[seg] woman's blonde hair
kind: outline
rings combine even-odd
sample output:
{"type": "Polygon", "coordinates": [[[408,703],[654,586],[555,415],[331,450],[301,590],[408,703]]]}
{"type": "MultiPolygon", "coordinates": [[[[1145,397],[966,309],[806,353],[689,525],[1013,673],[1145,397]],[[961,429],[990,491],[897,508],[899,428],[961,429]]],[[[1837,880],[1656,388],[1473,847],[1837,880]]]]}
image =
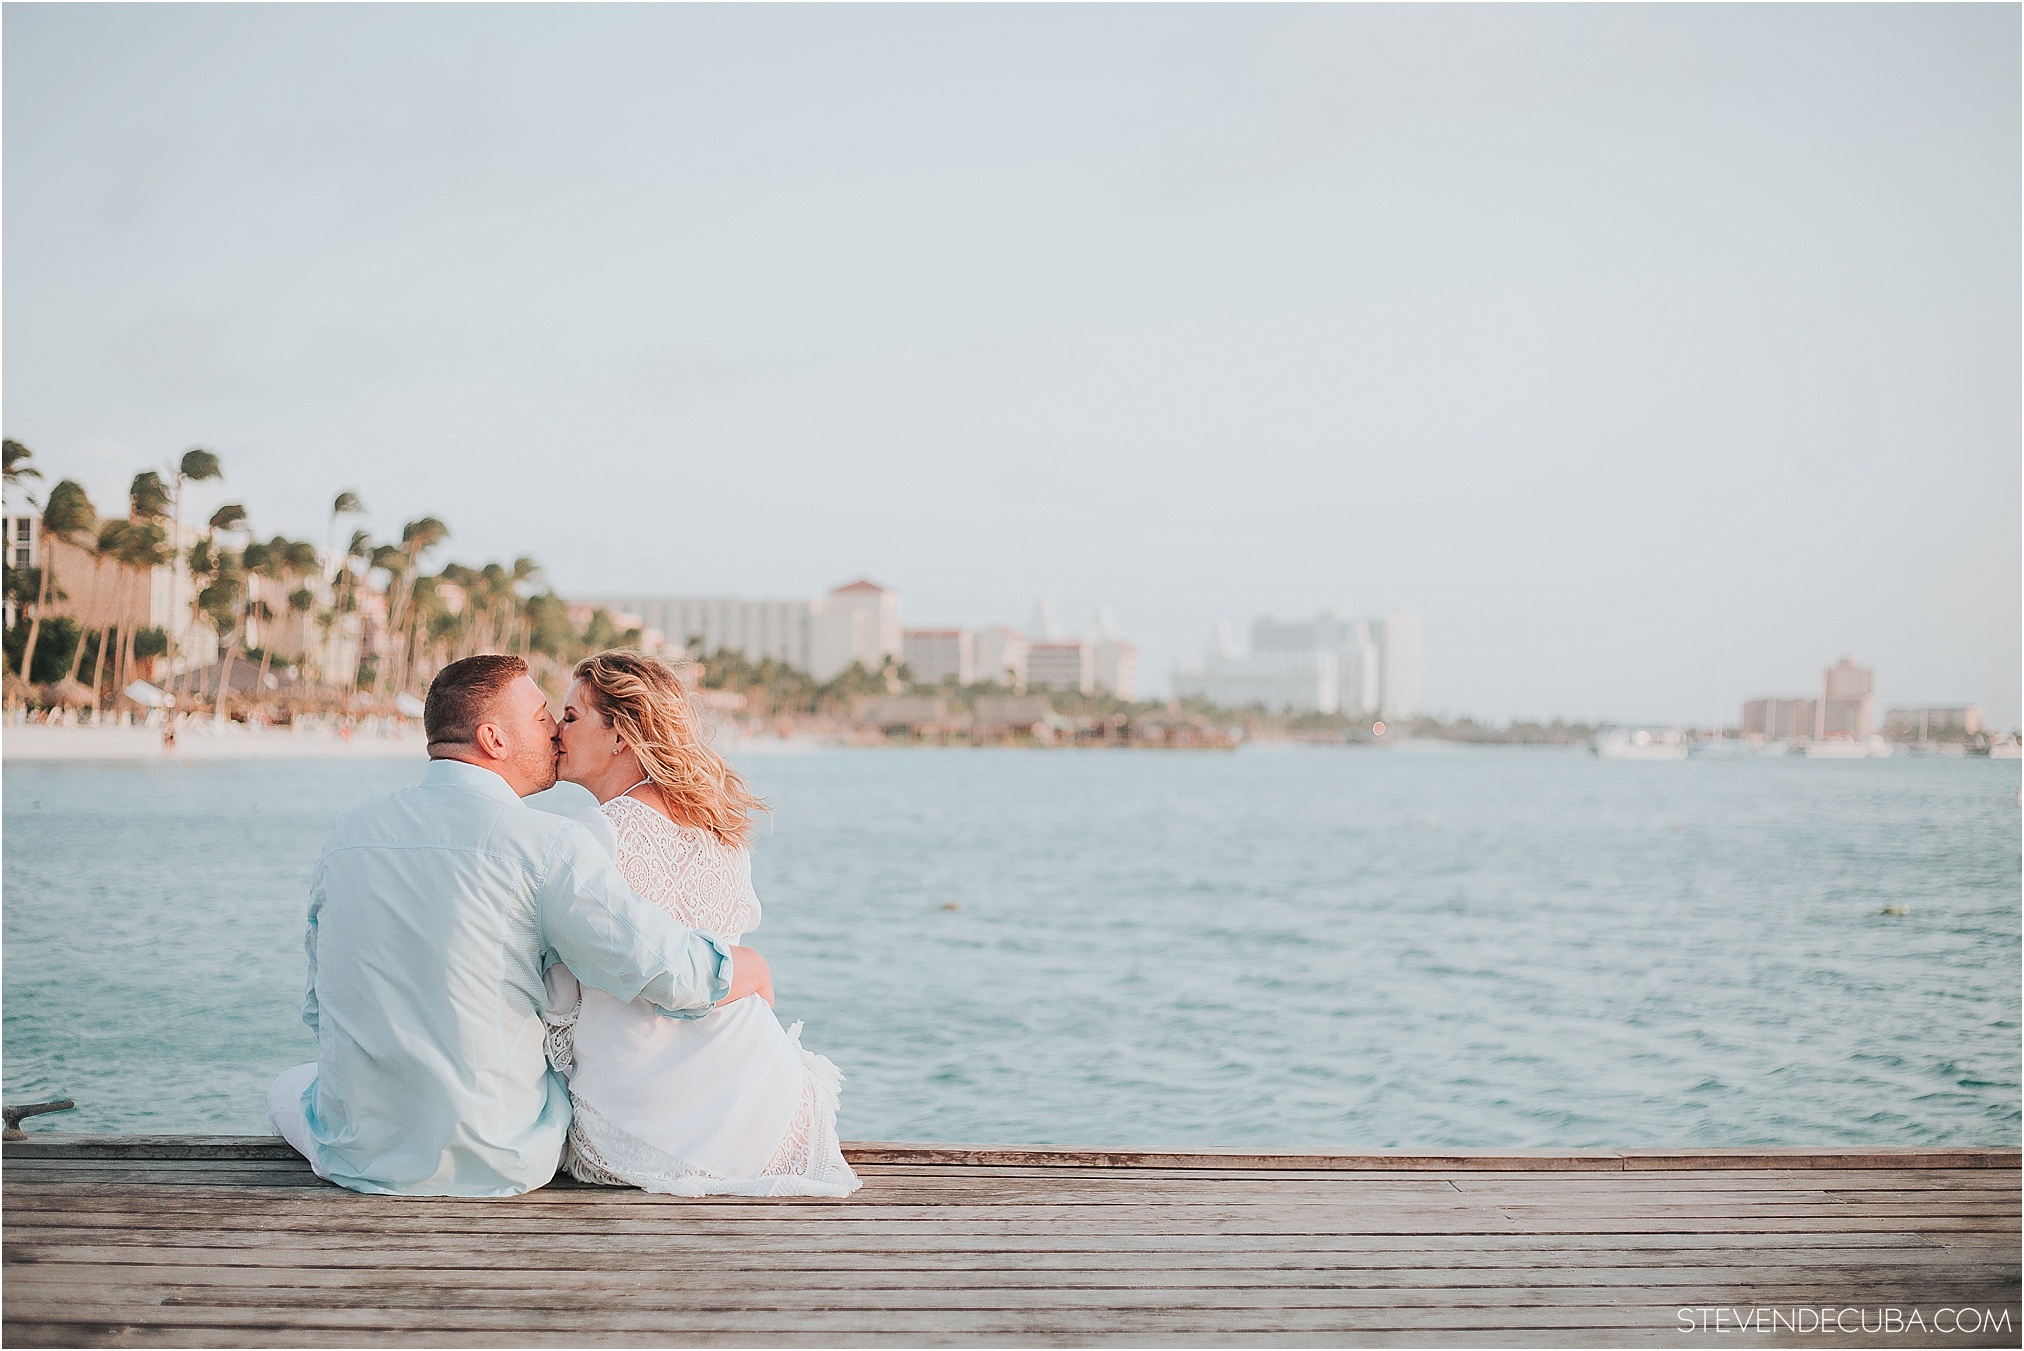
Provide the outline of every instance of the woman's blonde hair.
{"type": "Polygon", "coordinates": [[[611,650],[587,658],[576,664],[571,675],[583,684],[589,703],[637,756],[643,772],[660,791],[671,816],[679,822],[708,831],[727,846],[744,846],[752,835],[752,814],[768,810],[722,757],[703,742],[693,706],[676,672],[668,663],[633,650],[611,650]]]}

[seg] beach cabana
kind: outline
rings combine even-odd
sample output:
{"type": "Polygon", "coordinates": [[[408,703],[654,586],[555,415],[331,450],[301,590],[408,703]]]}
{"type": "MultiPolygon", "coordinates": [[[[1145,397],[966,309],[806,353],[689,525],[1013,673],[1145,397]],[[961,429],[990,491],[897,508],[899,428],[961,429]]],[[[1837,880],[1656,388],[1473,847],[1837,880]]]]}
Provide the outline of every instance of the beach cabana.
{"type": "Polygon", "coordinates": [[[37,698],[46,708],[92,708],[97,703],[92,690],[76,680],[68,679],[38,687],[36,692],[37,698]]]}

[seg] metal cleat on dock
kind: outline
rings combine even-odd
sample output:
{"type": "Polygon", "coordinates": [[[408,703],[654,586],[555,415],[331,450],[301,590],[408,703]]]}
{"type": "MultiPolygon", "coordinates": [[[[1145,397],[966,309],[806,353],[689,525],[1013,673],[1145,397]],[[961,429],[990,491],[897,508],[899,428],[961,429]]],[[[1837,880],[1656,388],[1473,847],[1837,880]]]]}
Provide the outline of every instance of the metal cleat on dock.
{"type": "Polygon", "coordinates": [[[28,1137],[21,1127],[22,1120],[34,1115],[75,1109],[74,1100],[64,1099],[47,1102],[0,1108],[0,1117],[4,1117],[4,1133],[0,1133],[0,1138],[9,1141],[24,1140],[28,1137]]]}

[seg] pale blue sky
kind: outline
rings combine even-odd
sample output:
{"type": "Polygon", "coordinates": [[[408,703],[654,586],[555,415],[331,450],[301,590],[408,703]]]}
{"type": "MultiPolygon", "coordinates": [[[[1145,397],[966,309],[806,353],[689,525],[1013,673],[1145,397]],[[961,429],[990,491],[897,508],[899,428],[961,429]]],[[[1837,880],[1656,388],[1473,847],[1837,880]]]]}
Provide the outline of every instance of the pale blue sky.
{"type": "Polygon", "coordinates": [[[863,574],[901,589],[909,623],[1022,621],[1043,593],[1076,625],[1100,602],[1141,642],[1154,688],[1219,618],[1410,604],[1424,615],[1426,702],[1454,713],[1710,720],[1750,694],[1802,692],[1843,652],[1875,664],[1883,702],[1977,700],[2017,722],[2020,638],[2019,10],[2014,6],[1266,7],[8,6],[4,10],[5,431],[110,499],[135,469],[200,442],[217,450],[261,528],[321,538],[330,495],[358,488],[382,532],[425,512],[447,519],[460,561],[536,553],[562,590],[807,595],[863,574]]]}

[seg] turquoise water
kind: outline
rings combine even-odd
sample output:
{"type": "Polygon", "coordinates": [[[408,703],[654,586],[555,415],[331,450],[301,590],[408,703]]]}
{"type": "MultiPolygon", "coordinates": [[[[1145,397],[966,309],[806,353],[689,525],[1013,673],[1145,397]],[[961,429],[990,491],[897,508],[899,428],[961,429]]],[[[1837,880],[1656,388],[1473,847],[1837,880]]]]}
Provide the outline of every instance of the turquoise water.
{"type": "MultiPolygon", "coordinates": [[[[915,749],[751,756],[743,767],[777,811],[754,851],[766,922],[752,939],[773,961],[783,1017],[807,1019],[806,1043],[843,1067],[845,1138],[1295,1148],[2019,1143],[2020,766],[1983,760],[1620,764],[1560,751],[1486,748],[1168,753],[915,749]]],[[[5,766],[4,774],[5,1100],[74,1096],[81,1109],[41,1129],[256,1132],[267,1079],[313,1052],[299,1010],[306,876],[330,820],[354,802],[412,781],[419,768],[383,762],[5,766]]]]}

